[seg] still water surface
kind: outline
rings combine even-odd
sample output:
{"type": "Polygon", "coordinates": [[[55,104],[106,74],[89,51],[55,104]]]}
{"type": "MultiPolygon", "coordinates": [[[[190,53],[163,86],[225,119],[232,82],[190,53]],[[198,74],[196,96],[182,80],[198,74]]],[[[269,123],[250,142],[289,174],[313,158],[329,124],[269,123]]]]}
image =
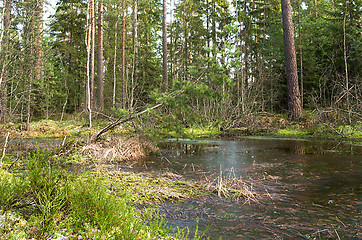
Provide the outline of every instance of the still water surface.
{"type": "Polygon", "coordinates": [[[183,175],[186,179],[203,180],[219,176],[222,170],[224,177],[241,177],[255,182],[255,191],[260,197],[258,203],[247,204],[243,201],[227,200],[216,197],[202,197],[182,203],[165,203],[161,208],[161,212],[171,226],[189,227],[194,230],[198,219],[199,230],[209,229],[207,235],[211,239],[362,239],[361,220],[362,147],[331,142],[316,141],[295,139],[291,140],[269,138],[265,139],[244,139],[234,140],[200,140],[194,141],[166,142],[161,145],[163,149],[161,158],[148,158],[137,170],[160,171],[170,171],[183,175]]]}
{"type": "MultiPolygon", "coordinates": [[[[258,203],[247,203],[240,201],[222,199],[216,196],[206,197],[201,197],[182,203],[164,203],[161,207],[160,212],[171,226],[189,227],[193,232],[198,221],[199,230],[209,229],[206,236],[212,239],[330,239],[362,239],[361,222],[362,200],[361,196],[362,174],[362,147],[331,142],[297,139],[291,140],[272,138],[255,139],[246,138],[235,140],[223,140],[169,141],[161,144],[162,152],[161,157],[150,157],[133,169],[140,171],[169,171],[182,175],[188,180],[203,181],[217,178],[222,171],[223,177],[239,177],[254,183],[254,190],[259,196],[258,203]]],[[[50,148],[61,145],[64,139],[32,139],[28,141],[12,139],[7,150],[13,154],[21,154],[41,147],[50,148]]]]}

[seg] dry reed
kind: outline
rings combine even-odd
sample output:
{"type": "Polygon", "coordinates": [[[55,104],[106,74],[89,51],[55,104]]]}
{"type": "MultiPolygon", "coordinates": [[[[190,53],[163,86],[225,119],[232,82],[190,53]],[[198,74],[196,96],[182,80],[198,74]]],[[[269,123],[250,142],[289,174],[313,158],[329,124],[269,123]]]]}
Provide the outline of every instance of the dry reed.
{"type": "Polygon", "coordinates": [[[136,135],[131,137],[115,137],[109,138],[100,143],[88,144],[83,147],[82,152],[90,155],[91,159],[98,161],[107,162],[117,162],[132,161],[140,159],[150,154],[150,153],[157,152],[158,148],[151,142],[143,136],[136,135]]]}
{"type": "Polygon", "coordinates": [[[254,191],[253,184],[249,181],[245,180],[236,177],[224,178],[221,171],[220,176],[215,179],[211,181],[206,185],[208,190],[216,193],[220,197],[230,198],[239,200],[243,200],[247,203],[255,202],[259,202],[258,199],[259,195],[254,191]]]}

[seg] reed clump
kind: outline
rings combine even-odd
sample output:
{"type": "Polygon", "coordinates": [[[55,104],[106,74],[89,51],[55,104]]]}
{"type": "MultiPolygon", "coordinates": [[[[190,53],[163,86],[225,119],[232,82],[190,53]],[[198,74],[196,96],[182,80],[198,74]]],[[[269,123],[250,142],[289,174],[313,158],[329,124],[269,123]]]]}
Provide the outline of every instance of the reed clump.
{"type": "Polygon", "coordinates": [[[248,181],[236,176],[230,177],[224,177],[221,172],[219,176],[215,179],[211,180],[210,179],[206,185],[207,190],[217,194],[220,197],[229,198],[238,200],[242,200],[246,203],[256,202],[258,203],[259,194],[255,190],[253,186],[253,180],[248,181]]]}
{"type": "Polygon", "coordinates": [[[88,144],[82,147],[82,153],[88,154],[93,161],[102,162],[122,162],[137,161],[149,155],[149,154],[157,152],[160,149],[144,136],[139,135],[135,135],[130,137],[120,136],[112,136],[105,139],[101,142],[99,142],[92,144],[88,144]]]}

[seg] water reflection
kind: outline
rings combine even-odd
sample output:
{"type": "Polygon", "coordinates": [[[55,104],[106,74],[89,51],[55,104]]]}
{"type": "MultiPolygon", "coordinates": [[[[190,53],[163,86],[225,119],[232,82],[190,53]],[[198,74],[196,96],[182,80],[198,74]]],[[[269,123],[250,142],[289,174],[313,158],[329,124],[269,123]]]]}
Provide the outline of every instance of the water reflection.
{"type": "Polygon", "coordinates": [[[217,239],[221,236],[225,239],[243,239],[278,238],[296,239],[309,237],[320,239],[359,239],[361,212],[361,163],[362,147],[347,145],[333,142],[269,139],[241,139],[239,140],[218,140],[211,143],[199,141],[183,143],[187,146],[170,143],[163,145],[163,154],[167,155],[168,161],[163,161],[159,159],[152,159],[153,164],[149,164],[149,168],[155,170],[170,170],[182,174],[187,178],[199,180],[209,176],[218,176],[221,170],[226,174],[256,179],[262,185],[259,189],[260,193],[265,195],[260,204],[254,204],[250,206],[215,198],[207,199],[199,199],[186,203],[172,204],[167,202],[164,207],[164,214],[170,223],[179,226],[195,226],[197,217],[200,218],[200,228],[211,226],[209,236],[213,239],[217,239]],[[181,213],[175,218],[173,213],[181,213]],[[266,195],[265,190],[270,191],[266,195]]]}

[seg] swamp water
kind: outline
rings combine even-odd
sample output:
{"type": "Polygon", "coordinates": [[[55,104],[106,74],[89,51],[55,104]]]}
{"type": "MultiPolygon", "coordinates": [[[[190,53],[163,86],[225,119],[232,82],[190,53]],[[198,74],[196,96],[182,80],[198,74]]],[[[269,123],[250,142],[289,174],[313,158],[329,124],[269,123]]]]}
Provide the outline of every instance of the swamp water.
{"type": "MultiPolygon", "coordinates": [[[[190,237],[198,224],[199,232],[208,229],[206,236],[212,239],[320,239],[362,239],[361,222],[362,201],[361,197],[362,171],[362,147],[331,142],[311,141],[296,139],[292,140],[265,138],[261,139],[249,138],[234,140],[200,140],[194,141],[166,142],[161,145],[162,152],[161,157],[151,157],[147,159],[138,166],[134,166],[133,171],[167,171],[182,175],[187,180],[195,180],[216,179],[222,173],[223,178],[234,177],[240,177],[253,183],[253,190],[258,195],[257,202],[250,202],[231,200],[220,198],[216,195],[200,197],[181,203],[166,202],[160,207],[160,212],[170,226],[189,227],[191,231],[190,237]]],[[[19,140],[13,139],[9,142],[7,153],[18,155],[40,148],[52,149],[62,144],[64,139],[40,139],[19,140]]]]}
{"type": "Polygon", "coordinates": [[[228,200],[220,198],[216,195],[212,197],[201,197],[180,203],[164,203],[159,211],[171,226],[188,227],[194,232],[196,224],[200,232],[208,228],[206,236],[212,239],[323,239],[362,239],[361,220],[362,147],[329,142],[322,142],[297,139],[292,140],[268,138],[252,139],[245,138],[236,140],[206,140],[171,142],[166,142],[161,145],[162,151],[161,157],[148,159],[135,169],[139,171],[169,171],[181,175],[190,180],[202,180],[219,177],[221,172],[224,178],[233,177],[240,177],[253,183],[255,192],[258,196],[258,202],[246,203],[242,200],[228,200]]]}

